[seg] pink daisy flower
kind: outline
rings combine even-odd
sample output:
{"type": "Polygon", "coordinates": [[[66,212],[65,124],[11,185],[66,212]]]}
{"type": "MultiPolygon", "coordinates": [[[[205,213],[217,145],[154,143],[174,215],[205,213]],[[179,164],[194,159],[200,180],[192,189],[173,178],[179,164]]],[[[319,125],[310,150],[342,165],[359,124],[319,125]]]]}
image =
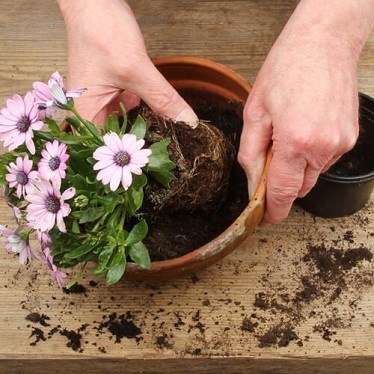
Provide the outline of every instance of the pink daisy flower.
{"type": "Polygon", "coordinates": [[[67,104],[69,99],[74,98],[79,98],[86,89],[78,89],[70,90],[65,93],[64,88],[63,79],[57,70],[56,72],[52,74],[47,84],[40,82],[34,82],[33,85],[34,90],[33,93],[39,108],[45,110],[41,110],[40,117],[42,119],[51,117],[58,107],[63,107],[67,104]]]}
{"type": "Polygon", "coordinates": [[[15,94],[12,99],[6,100],[7,107],[0,110],[0,140],[4,140],[4,146],[11,150],[15,149],[22,144],[26,143],[27,148],[31,154],[35,154],[35,146],[33,140],[33,130],[41,130],[43,126],[43,122],[38,119],[39,113],[34,101],[34,97],[32,93],[28,92],[23,100],[19,95],[15,94]]]}
{"type": "Polygon", "coordinates": [[[45,232],[38,230],[36,230],[37,239],[42,249],[46,248],[47,247],[52,243],[52,239],[48,233],[49,232],[45,232]]]}
{"type": "Polygon", "coordinates": [[[38,171],[31,171],[33,164],[32,160],[30,160],[27,154],[23,159],[17,156],[16,163],[12,162],[6,167],[9,173],[10,174],[6,174],[6,179],[8,183],[10,188],[16,188],[16,194],[19,199],[21,196],[27,194],[32,186],[32,181],[36,179],[38,175],[38,171]]]}
{"type": "Polygon", "coordinates": [[[28,242],[21,238],[19,235],[20,227],[15,231],[9,229],[4,226],[0,225],[0,234],[5,237],[0,239],[0,240],[6,243],[5,247],[8,253],[20,256],[19,257],[19,260],[22,265],[24,265],[32,260],[33,257],[35,257],[28,242]]]}
{"type": "MultiPolygon", "coordinates": [[[[56,70],[51,76],[47,84],[43,82],[34,82],[33,85],[34,90],[33,91],[34,96],[37,103],[46,103],[50,102],[53,103],[53,96],[51,92],[50,87],[55,84],[62,88],[63,88],[63,79],[60,74],[56,70]]],[[[56,108],[52,106],[40,111],[39,117],[43,120],[47,117],[47,118],[51,117],[56,110],[56,108]]]]}
{"type": "Polygon", "coordinates": [[[41,177],[50,180],[54,177],[56,177],[60,179],[65,178],[66,174],[65,170],[67,169],[66,161],[69,159],[69,155],[66,152],[67,148],[66,144],[60,143],[56,140],[52,142],[47,142],[44,149],[41,152],[42,158],[38,164],[38,171],[41,177]]]}
{"type": "Polygon", "coordinates": [[[98,161],[93,168],[95,170],[100,170],[97,175],[97,180],[101,181],[104,185],[110,184],[110,190],[115,191],[121,184],[126,191],[132,184],[132,173],[138,175],[142,174],[141,168],[145,166],[149,161],[149,157],[152,152],[150,149],[142,149],[145,143],[144,139],[137,140],[135,135],[131,134],[124,134],[122,139],[115,133],[107,133],[103,138],[105,145],[96,149],[93,154],[93,158],[98,161]]]}
{"type": "Polygon", "coordinates": [[[64,272],[60,271],[54,263],[53,261],[53,257],[50,253],[50,249],[51,248],[47,247],[43,250],[43,261],[44,263],[51,271],[52,278],[57,282],[60,288],[64,288],[65,284],[65,279],[67,276],[64,272]]]}
{"type": "Polygon", "coordinates": [[[61,194],[60,190],[61,182],[58,178],[54,178],[50,181],[40,178],[42,179],[36,179],[33,184],[34,188],[26,195],[25,199],[30,203],[27,207],[27,220],[33,228],[44,232],[51,230],[54,226],[56,224],[59,230],[66,233],[66,229],[63,217],[66,217],[70,213],[71,209],[69,205],[64,201],[72,198],[75,194],[75,190],[72,186],[66,190],[61,194]]]}

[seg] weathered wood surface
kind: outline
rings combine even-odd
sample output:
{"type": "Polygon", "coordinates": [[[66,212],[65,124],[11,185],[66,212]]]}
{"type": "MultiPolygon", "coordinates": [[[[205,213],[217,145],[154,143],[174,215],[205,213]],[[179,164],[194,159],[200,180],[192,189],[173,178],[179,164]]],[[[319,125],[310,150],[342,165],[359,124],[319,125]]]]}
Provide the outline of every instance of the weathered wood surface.
{"type": "MultiPolygon", "coordinates": [[[[42,372],[53,369],[58,373],[70,365],[70,371],[101,372],[106,368],[114,372],[200,372],[284,372],[296,370],[302,372],[371,372],[374,362],[374,312],[373,261],[361,261],[351,269],[343,269],[322,286],[315,263],[304,258],[310,247],[324,243],[328,251],[334,248],[340,251],[356,248],[365,248],[374,252],[373,200],[362,211],[350,217],[335,220],[315,218],[296,207],[282,226],[262,227],[228,258],[194,276],[157,284],[147,284],[125,281],[107,289],[100,280],[96,286],[89,275],[82,279],[85,293],[65,294],[52,283],[46,271],[33,265],[25,269],[2,250],[0,254],[0,362],[0,372],[13,373],[42,372]],[[297,337],[284,347],[279,346],[279,340],[261,348],[261,337],[276,326],[292,328],[297,337]],[[113,328],[121,315],[140,329],[134,332],[135,338],[117,339],[107,327],[113,328]],[[319,287],[309,302],[296,302],[308,280],[319,287]],[[64,330],[81,334],[80,349],[73,351],[64,330]],[[46,326],[25,319],[31,312],[47,315],[46,326]],[[46,340],[36,341],[35,329],[40,329],[46,340]]],[[[274,40],[298,1],[263,0],[241,1],[139,1],[130,1],[144,34],[151,57],[179,54],[201,56],[226,64],[252,82],[274,40]]],[[[25,93],[34,80],[46,80],[55,68],[66,74],[66,42],[63,22],[54,1],[1,0],[0,5],[0,105],[14,92],[25,93]]],[[[358,71],[360,91],[374,95],[374,37],[372,33],[360,59],[358,71]]],[[[12,225],[11,213],[2,201],[0,207],[0,223],[12,225]]]]}

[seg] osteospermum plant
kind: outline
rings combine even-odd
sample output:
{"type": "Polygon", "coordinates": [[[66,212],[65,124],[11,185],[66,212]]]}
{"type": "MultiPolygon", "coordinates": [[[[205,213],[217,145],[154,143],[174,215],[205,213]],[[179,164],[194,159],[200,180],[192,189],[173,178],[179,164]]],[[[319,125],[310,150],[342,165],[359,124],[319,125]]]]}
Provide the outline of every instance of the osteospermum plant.
{"type": "Polygon", "coordinates": [[[125,108],[121,103],[121,113],[111,114],[104,125],[97,126],[86,120],[78,112],[74,103],[86,90],[80,89],[66,91],[60,74],[55,71],[47,83],[34,82],[33,89],[23,97],[17,94],[5,102],[7,106],[0,110],[0,139],[9,152],[2,155],[0,162],[0,183],[4,188],[4,193],[7,203],[13,211],[15,222],[14,229],[0,225],[0,233],[8,253],[19,258],[21,264],[37,261],[46,267],[60,287],[70,286],[77,280],[76,276],[66,285],[66,269],[78,266],[80,275],[88,262],[94,262],[93,274],[106,277],[108,285],[117,282],[124,274],[127,261],[132,261],[145,268],[151,267],[149,253],[143,242],[148,232],[148,226],[141,213],[143,203],[144,189],[151,178],[166,189],[174,177],[172,173],[174,166],[168,155],[168,138],[148,145],[144,139],[148,129],[142,117],[138,116],[130,127],[125,108]],[[73,114],[66,118],[71,130],[62,129],[52,117],[58,108],[73,114]]]}

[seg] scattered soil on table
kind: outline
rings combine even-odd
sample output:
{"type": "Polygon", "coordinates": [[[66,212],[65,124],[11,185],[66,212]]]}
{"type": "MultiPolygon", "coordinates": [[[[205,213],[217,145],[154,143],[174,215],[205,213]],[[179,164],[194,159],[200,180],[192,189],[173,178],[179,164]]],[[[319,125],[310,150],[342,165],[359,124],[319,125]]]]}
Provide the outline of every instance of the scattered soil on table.
{"type": "Polygon", "coordinates": [[[290,324],[285,324],[281,323],[281,324],[271,327],[267,332],[262,335],[257,336],[259,341],[259,345],[261,348],[265,347],[269,347],[274,345],[278,345],[280,347],[284,347],[288,346],[291,341],[298,339],[298,337],[294,330],[294,327],[290,324]]]}
{"type": "Polygon", "coordinates": [[[132,339],[136,339],[138,342],[141,337],[142,331],[134,322],[132,313],[127,312],[118,316],[116,313],[113,313],[107,317],[105,315],[97,328],[98,331],[101,332],[106,328],[115,338],[115,342],[120,343],[123,338],[132,339]]]}
{"type": "Polygon", "coordinates": [[[82,352],[81,343],[82,336],[80,333],[73,330],[70,330],[64,329],[59,332],[62,336],[65,336],[68,340],[67,347],[68,347],[75,351],[82,352]]]}
{"type": "Polygon", "coordinates": [[[35,337],[35,340],[29,344],[31,345],[29,346],[36,346],[38,342],[47,340],[46,339],[44,333],[41,329],[36,327],[32,327],[32,331],[30,337],[30,338],[35,337]]]}
{"type": "Polygon", "coordinates": [[[51,325],[45,321],[50,320],[50,318],[44,314],[40,314],[36,312],[34,312],[29,314],[28,314],[25,319],[28,321],[35,323],[39,323],[41,325],[46,327],[51,325]]]}
{"type": "Polygon", "coordinates": [[[76,283],[68,289],[67,288],[63,288],[63,292],[67,294],[75,294],[86,293],[87,291],[86,287],[80,284],[76,283]]]}
{"type": "MultiPolygon", "coordinates": [[[[228,227],[240,214],[248,203],[247,184],[245,174],[236,160],[242,125],[242,113],[243,105],[236,102],[227,102],[220,98],[213,96],[207,98],[198,93],[184,92],[183,95],[196,111],[197,115],[208,123],[216,126],[223,135],[227,145],[223,146],[226,161],[223,176],[214,177],[218,172],[209,170],[210,164],[202,171],[207,175],[190,184],[183,183],[191,189],[204,191],[208,188],[215,193],[214,199],[208,201],[207,205],[197,206],[189,192],[177,191],[182,195],[179,199],[181,204],[188,208],[188,203],[194,202],[190,209],[175,209],[166,204],[166,209],[154,209],[155,204],[149,201],[155,199],[146,190],[145,209],[144,213],[149,226],[148,237],[144,240],[153,261],[169,259],[181,256],[207,243],[228,227]],[[200,189],[197,182],[203,182],[200,189]]],[[[201,135],[191,136],[197,130],[192,130],[185,124],[183,132],[187,130],[186,135],[177,134],[180,139],[194,139],[192,146],[195,153],[207,152],[207,144],[200,141],[201,135]]],[[[138,111],[134,113],[129,112],[129,120],[136,117],[138,111]]],[[[213,152],[217,151],[213,146],[213,152]]],[[[146,113],[145,118],[150,116],[146,113]]],[[[216,162],[216,166],[221,164],[216,162]]],[[[180,173],[179,169],[175,172],[180,173]]],[[[165,190],[166,197],[168,192],[165,190]]]]}
{"type": "MultiPolygon", "coordinates": [[[[250,332],[258,339],[259,347],[267,347],[274,346],[283,347],[288,345],[291,341],[295,340],[299,346],[303,346],[303,342],[308,341],[309,337],[302,339],[296,332],[298,326],[307,319],[317,319],[312,332],[321,334],[322,339],[342,345],[344,341],[334,338],[339,328],[349,327],[339,313],[339,308],[331,306],[335,302],[339,302],[342,296],[353,287],[358,292],[366,287],[372,286],[374,281],[371,272],[361,274],[355,271],[361,264],[372,262],[373,255],[370,250],[361,246],[347,249],[337,245],[329,246],[324,243],[316,245],[309,243],[306,247],[306,253],[301,259],[301,264],[305,265],[308,270],[299,276],[299,284],[293,293],[280,286],[270,287],[271,270],[269,268],[269,276],[263,278],[263,282],[267,289],[273,288],[274,292],[258,292],[255,296],[253,303],[254,308],[263,312],[260,317],[256,314],[252,314],[250,318],[246,316],[243,320],[241,330],[250,332]]],[[[347,242],[354,243],[353,231],[347,231],[343,238],[347,242]]],[[[355,318],[354,312],[356,305],[354,299],[348,303],[352,311],[351,320],[355,318]]]]}

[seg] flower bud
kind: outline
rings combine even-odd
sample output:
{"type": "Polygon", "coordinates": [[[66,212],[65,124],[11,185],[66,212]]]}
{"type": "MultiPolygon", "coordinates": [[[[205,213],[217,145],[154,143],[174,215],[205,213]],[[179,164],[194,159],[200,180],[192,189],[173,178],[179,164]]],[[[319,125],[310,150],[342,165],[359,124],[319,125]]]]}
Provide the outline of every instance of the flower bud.
{"type": "Polygon", "coordinates": [[[89,201],[88,197],[84,195],[77,195],[79,196],[75,197],[74,202],[75,206],[81,208],[86,207],[88,205],[89,201]]]}

